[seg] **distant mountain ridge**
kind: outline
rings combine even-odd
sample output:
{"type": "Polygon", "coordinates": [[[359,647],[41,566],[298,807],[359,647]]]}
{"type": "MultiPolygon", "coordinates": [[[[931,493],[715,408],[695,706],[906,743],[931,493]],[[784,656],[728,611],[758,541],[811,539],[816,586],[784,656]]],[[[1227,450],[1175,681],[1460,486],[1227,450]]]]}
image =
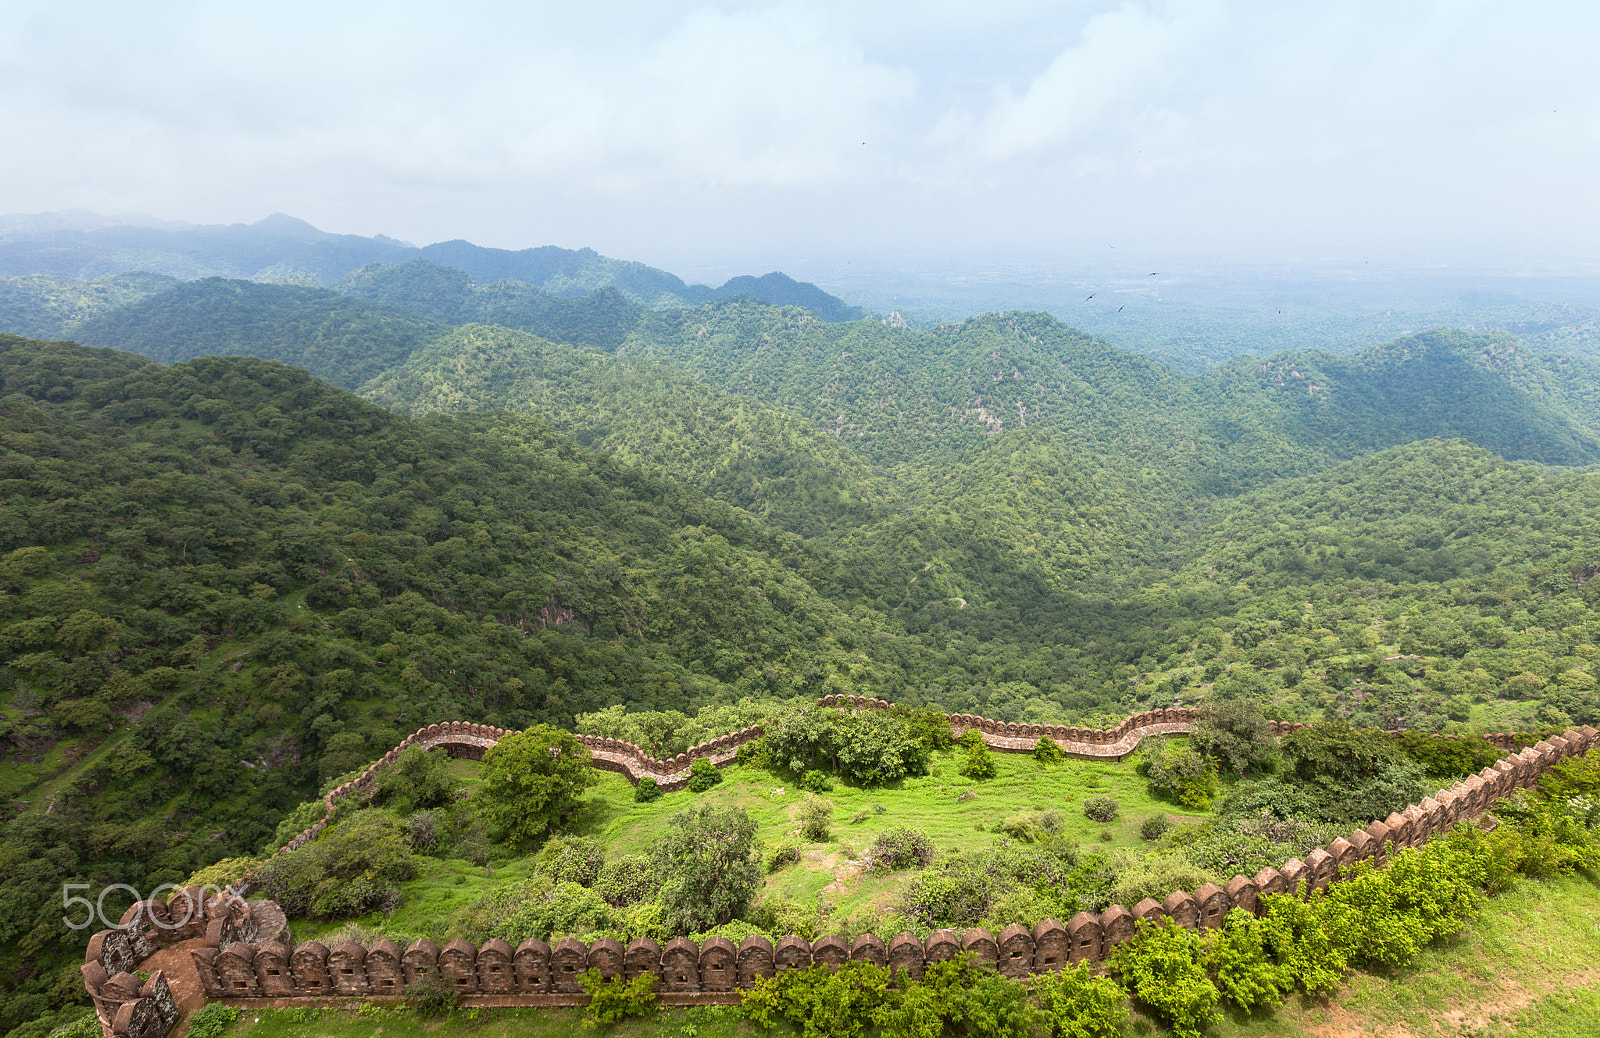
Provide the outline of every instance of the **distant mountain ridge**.
{"type": "Polygon", "coordinates": [[[295,217],[278,212],[253,224],[203,225],[113,223],[94,214],[46,214],[0,217],[0,276],[44,275],[80,279],[139,271],[189,280],[218,277],[327,286],[366,266],[404,263],[418,258],[466,272],[479,286],[516,280],[559,296],[574,296],[609,287],[646,306],[690,306],[743,293],[773,305],[801,305],[827,321],[852,321],[867,315],[810,283],[798,282],[779,272],[734,278],[719,288],[687,284],[675,275],[643,263],[606,257],[588,248],[575,250],[545,246],[515,251],[485,247],[457,239],[420,248],[388,237],[331,234],[295,217]]]}

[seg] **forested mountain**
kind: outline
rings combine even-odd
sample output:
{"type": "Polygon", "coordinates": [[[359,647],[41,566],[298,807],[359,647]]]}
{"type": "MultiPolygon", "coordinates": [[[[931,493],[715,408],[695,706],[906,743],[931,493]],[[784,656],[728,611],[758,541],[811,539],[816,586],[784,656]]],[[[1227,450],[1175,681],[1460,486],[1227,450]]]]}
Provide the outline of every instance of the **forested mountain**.
{"type": "Polygon", "coordinates": [[[75,337],[84,344],[131,351],[153,360],[170,362],[215,355],[250,356],[281,361],[302,368],[337,385],[353,386],[405,361],[416,348],[443,333],[443,327],[405,311],[353,299],[327,289],[209,278],[183,284],[87,321],[75,329],[75,337]]]}
{"type": "Polygon", "coordinates": [[[166,227],[118,225],[79,230],[22,231],[0,235],[0,274],[44,274],[72,278],[90,278],[109,273],[145,271],[186,279],[216,276],[279,280],[301,278],[327,283],[355,268],[372,262],[401,262],[414,254],[415,248],[391,239],[329,234],[285,214],[275,214],[254,224],[166,227]]]}
{"type": "Polygon", "coordinates": [[[555,342],[613,350],[620,346],[647,310],[643,305],[630,300],[614,287],[602,288],[578,297],[558,296],[519,281],[504,280],[481,286],[475,285],[467,272],[419,259],[396,265],[364,267],[346,276],[334,288],[361,299],[409,311],[448,327],[476,323],[526,331],[555,342]]]}
{"type": "MultiPolygon", "coordinates": [[[[0,276],[41,275],[70,279],[89,279],[110,274],[144,272],[188,280],[219,277],[326,287],[361,269],[411,263],[419,260],[465,273],[469,280],[485,287],[508,280],[564,298],[610,289],[623,298],[651,307],[691,305],[744,294],[775,305],[805,305],[826,321],[852,321],[867,315],[814,285],[795,281],[779,272],[733,278],[720,288],[687,284],[675,275],[642,263],[603,256],[591,249],[572,250],[549,246],[513,251],[483,247],[459,239],[420,248],[388,238],[330,234],[282,213],[250,225],[204,226],[145,226],[92,221],[79,228],[55,226],[51,221],[24,221],[0,230],[0,276]]],[[[0,332],[52,334],[66,329],[6,324],[0,332]]],[[[491,319],[489,314],[470,313],[453,323],[491,319]]],[[[530,304],[519,298],[504,304],[517,313],[530,304]]]]}
{"type": "Polygon", "coordinates": [[[50,339],[62,337],[71,328],[95,316],[162,291],[176,284],[176,280],[167,276],[137,272],[105,275],[87,280],[38,274],[0,277],[0,329],[15,334],[50,339]]]}
{"type": "Polygon", "coordinates": [[[586,447],[601,449],[630,464],[644,465],[754,513],[772,524],[809,536],[882,518],[895,496],[883,478],[845,446],[808,421],[773,406],[719,392],[659,362],[554,344],[522,332],[471,324],[417,351],[406,363],[365,384],[359,391],[367,398],[399,412],[413,415],[499,409],[538,414],[586,447]]]}

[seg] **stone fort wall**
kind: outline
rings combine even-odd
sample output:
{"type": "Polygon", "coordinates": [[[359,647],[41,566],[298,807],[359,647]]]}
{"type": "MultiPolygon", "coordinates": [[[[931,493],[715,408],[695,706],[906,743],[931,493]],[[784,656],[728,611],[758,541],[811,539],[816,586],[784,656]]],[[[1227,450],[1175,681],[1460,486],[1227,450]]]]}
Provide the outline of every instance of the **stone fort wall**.
{"type": "MultiPolygon", "coordinates": [[[[775,944],[755,934],[735,946],[727,939],[616,942],[563,939],[553,946],[532,938],[515,948],[497,938],[478,946],[457,938],[443,947],[422,939],[403,949],[391,941],[295,944],[280,910],[270,901],[245,902],[249,878],[207,901],[199,890],[180,890],[168,903],[142,902],[128,909],[119,927],[93,936],[82,971],[107,1038],[162,1038],[177,1014],[161,972],[143,982],[131,975],[148,956],[173,943],[190,942],[189,956],[208,997],[229,1000],[291,999],[303,1004],[399,998],[408,984],[437,976],[472,1004],[574,1006],[586,1002],[577,976],[592,968],[607,977],[655,974],[662,1004],[736,1003],[739,989],[783,970],[866,960],[919,978],[926,964],[969,952],[1013,978],[1103,959],[1135,933],[1137,920],[1166,917],[1182,927],[1215,927],[1235,907],[1256,913],[1263,895],[1318,889],[1338,880],[1341,868],[1365,859],[1381,866],[1396,849],[1416,846],[1536,781],[1557,762],[1600,747],[1600,732],[1584,726],[1523,749],[1438,793],[1278,867],[1154,899],[1027,928],[1014,924],[996,935],[981,929],[900,935],[886,945],[877,937],[786,937],[775,944]]],[[[978,730],[989,745],[1011,752],[1029,752],[1041,737],[1055,738],[1077,756],[1121,759],[1146,735],[1191,730],[1196,711],[1175,709],[1140,713],[1108,731],[1010,724],[956,714],[949,719],[955,731],[978,730]]],[[[699,754],[725,764],[756,729],[707,743],[671,761],[654,761],[627,743],[584,737],[598,759],[637,782],[639,772],[686,777],[687,762],[699,754]]],[[[505,732],[484,726],[450,724],[421,729],[353,782],[328,795],[328,807],[364,784],[401,749],[413,744],[477,758],[505,732]]],[[[891,704],[854,697],[828,697],[822,705],[850,709],[889,709],[891,704]]],[[[279,852],[298,848],[322,830],[320,822],[279,852]]],[[[1515,743],[1514,735],[1489,737],[1504,749],[1515,743]]],[[[1277,724],[1276,734],[1286,734],[1302,725],[1277,724]]]]}

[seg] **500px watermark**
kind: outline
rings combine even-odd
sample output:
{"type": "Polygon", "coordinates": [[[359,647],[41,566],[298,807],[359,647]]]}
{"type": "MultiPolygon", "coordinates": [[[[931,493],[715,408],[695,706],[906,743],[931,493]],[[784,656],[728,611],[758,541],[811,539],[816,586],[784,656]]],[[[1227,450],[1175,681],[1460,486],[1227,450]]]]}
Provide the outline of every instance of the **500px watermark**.
{"type": "Polygon", "coordinates": [[[177,884],[163,883],[152,891],[149,899],[143,898],[135,888],[127,884],[115,883],[102,887],[94,901],[74,891],[90,891],[93,885],[88,883],[64,883],[62,893],[63,907],[66,911],[62,918],[64,925],[73,930],[80,930],[90,927],[98,920],[102,927],[112,929],[128,929],[138,925],[143,917],[147,917],[150,923],[160,929],[176,930],[184,926],[196,917],[201,905],[215,896],[221,896],[228,891],[211,883],[200,887],[200,899],[198,903],[190,897],[185,899],[185,910],[181,919],[157,916],[155,907],[157,903],[165,903],[164,898],[172,891],[184,889],[177,884]],[[104,912],[104,902],[111,893],[123,890],[132,896],[134,903],[143,906],[141,911],[124,921],[110,919],[104,912]],[[81,920],[73,920],[72,913],[81,906],[85,914],[81,920]]]}

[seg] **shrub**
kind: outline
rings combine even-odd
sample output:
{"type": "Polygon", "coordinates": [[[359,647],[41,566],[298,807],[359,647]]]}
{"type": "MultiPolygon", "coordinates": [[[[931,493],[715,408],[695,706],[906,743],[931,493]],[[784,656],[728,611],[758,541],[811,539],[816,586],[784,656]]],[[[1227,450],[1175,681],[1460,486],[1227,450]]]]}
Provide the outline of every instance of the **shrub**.
{"type": "Polygon", "coordinates": [[[1191,745],[1202,755],[1217,760],[1221,765],[1238,774],[1267,769],[1277,756],[1277,743],[1272,733],[1271,724],[1256,703],[1246,700],[1231,700],[1207,705],[1201,708],[1199,718],[1190,736],[1191,745]]]}
{"type": "Polygon", "coordinates": [[[647,776],[640,778],[634,790],[634,801],[640,803],[652,802],[662,794],[657,779],[647,776]]]}
{"type": "Polygon", "coordinates": [[[503,907],[491,928],[493,933],[514,946],[531,937],[548,942],[569,935],[587,939],[602,932],[620,930],[624,915],[608,903],[596,890],[568,882],[552,884],[546,878],[537,884],[531,884],[510,895],[500,894],[491,898],[489,905],[480,905],[480,914],[490,914],[481,910],[503,907]]]}
{"type": "Polygon", "coordinates": [[[408,845],[416,852],[426,854],[438,849],[443,840],[441,819],[438,811],[415,811],[407,818],[405,823],[408,845]]]}
{"type": "Polygon", "coordinates": [[[709,758],[700,757],[693,760],[691,764],[687,786],[690,792],[699,793],[707,791],[721,782],[723,777],[720,771],[709,758]]]}
{"type": "Polygon", "coordinates": [[[1473,774],[1504,756],[1505,752],[1480,736],[1453,737],[1406,731],[1397,740],[1400,750],[1424,768],[1428,775],[1438,778],[1450,778],[1473,774]]]}
{"type": "Polygon", "coordinates": [[[741,997],[741,1014],[764,1029],[770,1029],[779,1018],[785,1018],[801,1028],[806,1036],[856,1036],[864,1034],[874,1015],[890,998],[890,975],[888,970],[866,962],[847,962],[833,972],[823,965],[788,971],[758,981],[755,986],[744,990],[741,997]]]}
{"type": "Polygon", "coordinates": [[[1038,812],[1019,812],[1006,817],[996,824],[996,830],[1024,843],[1033,843],[1042,835],[1039,825],[1038,812]]]}
{"type": "Polygon", "coordinates": [[[429,1016],[442,1017],[454,1011],[460,1004],[460,997],[449,982],[441,975],[435,973],[421,976],[405,988],[405,1002],[407,1007],[417,1013],[429,1016]]]}
{"type": "Polygon", "coordinates": [[[1140,830],[1141,837],[1148,841],[1158,840],[1172,828],[1173,824],[1165,815],[1155,815],[1146,819],[1141,823],[1140,830]]]}
{"type": "Polygon", "coordinates": [[[648,900],[653,897],[658,887],[651,871],[649,857],[643,854],[630,854],[604,864],[599,871],[594,888],[610,905],[624,907],[648,900]]]}
{"type": "Polygon", "coordinates": [[[532,860],[533,871],[549,876],[557,882],[571,882],[587,888],[594,885],[605,862],[603,848],[596,840],[580,837],[558,836],[548,840],[532,860]]]}
{"type": "Polygon", "coordinates": [[[1227,916],[1222,927],[1209,933],[1204,962],[1223,996],[1246,1012],[1280,1004],[1282,995],[1293,989],[1293,983],[1287,971],[1272,962],[1268,954],[1261,926],[1256,918],[1242,909],[1234,909],[1227,916]]]}
{"type": "Polygon", "coordinates": [[[371,789],[372,802],[390,808],[403,815],[415,810],[441,807],[449,803],[458,785],[447,771],[447,759],[443,753],[433,753],[414,745],[402,751],[391,764],[379,770],[371,789]]]}
{"type": "Polygon", "coordinates": [[[485,752],[482,771],[483,779],[474,798],[481,814],[499,837],[513,844],[526,845],[540,841],[573,813],[583,790],[598,780],[590,766],[591,753],[573,734],[543,724],[503,737],[485,752]]]}
{"type": "Polygon", "coordinates": [[[641,973],[631,981],[619,976],[606,979],[598,969],[590,969],[581,974],[580,982],[590,1001],[584,1011],[583,1028],[589,1029],[612,1024],[624,1019],[647,1016],[654,1010],[657,997],[654,988],[655,975],[650,972],[641,973]]]}
{"type": "Polygon", "coordinates": [[[1311,993],[1335,990],[1343,979],[1348,967],[1348,959],[1340,926],[1342,921],[1331,917],[1319,892],[1306,901],[1293,894],[1267,895],[1261,900],[1267,909],[1260,922],[1261,933],[1267,948],[1288,982],[1311,993]]]}
{"type": "Polygon", "coordinates": [[[383,811],[360,811],[324,831],[319,839],[297,851],[275,857],[258,873],[263,889],[291,915],[305,915],[317,918],[347,917],[395,904],[398,897],[397,883],[410,878],[415,869],[411,851],[398,821],[383,811]]]}
{"type": "Polygon", "coordinates": [[[1119,806],[1116,800],[1108,795],[1101,794],[1086,798],[1084,805],[1084,815],[1094,821],[1105,823],[1115,820],[1119,811],[1119,806]]]}
{"type": "Polygon", "coordinates": [[[1115,982],[1107,978],[1093,976],[1086,964],[1081,964],[1036,976],[1033,980],[1033,995],[1050,1018],[1055,1034],[1065,1038],[1114,1038],[1120,1034],[1126,1016],[1125,995],[1115,982]]]}
{"type": "Polygon", "coordinates": [[[907,868],[922,868],[931,863],[935,852],[931,840],[921,831],[906,827],[897,827],[881,833],[869,846],[864,856],[866,867],[869,872],[889,872],[907,868]]]}
{"type": "Polygon", "coordinates": [[[767,851],[766,858],[766,868],[768,873],[775,873],[791,865],[799,863],[802,855],[800,845],[792,839],[781,839],[770,846],[767,851]]]}
{"type": "Polygon", "coordinates": [[[1038,763],[1045,766],[1051,766],[1062,763],[1067,759],[1066,753],[1059,744],[1049,737],[1041,737],[1032,752],[1031,757],[1038,763]]]}
{"type": "Polygon", "coordinates": [[[801,789],[816,794],[826,793],[833,789],[833,784],[826,774],[818,770],[809,770],[802,775],[798,784],[801,789]]]}
{"type": "Polygon", "coordinates": [[[763,738],[765,750],[775,764],[796,774],[827,769],[861,785],[875,785],[926,772],[929,749],[925,741],[927,724],[919,722],[916,732],[904,714],[873,711],[852,714],[807,704],[780,712],[766,722],[763,738]]]}
{"type": "Polygon", "coordinates": [[[671,817],[665,833],[650,848],[652,872],[661,885],[660,898],[669,930],[682,933],[702,931],[723,923],[746,910],[765,875],[759,856],[756,824],[743,809],[700,805],[671,817]]]}
{"type": "Polygon", "coordinates": [[[1173,891],[1179,889],[1194,891],[1198,886],[1223,878],[1194,864],[1186,855],[1180,852],[1144,854],[1119,861],[1120,867],[1115,881],[1114,894],[1117,903],[1132,905],[1147,897],[1160,901],[1173,891]]]}
{"type": "Polygon", "coordinates": [[[830,801],[808,793],[802,799],[797,810],[801,833],[805,838],[814,842],[825,842],[829,839],[834,806],[830,801]]]}
{"type": "Polygon", "coordinates": [[[1136,769],[1148,778],[1153,792],[1194,808],[1208,807],[1217,790],[1217,769],[1215,760],[1203,755],[1190,746],[1165,738],[1150,741],[1136,769]]]}
{"type": "Polygon", "coordinates": [[[959,772],[964,777],[975,780],[983,780],[993,778],[997,773],[997,767],[987,746],[980,739],[969,744],[959,772]]]}
{"type": "Polygon", "coordinates": [[[227,1006],[217,1002],[209,1002],[198,1009],[190,1019],[188,1034],[200,1038],[219,1038],[242,1016],[242,1012],[238,1007],[227,1006]]]}
{"type": "Polygon", "coordinates": [[[1110,965],[1130,995],[1165,1019],[1179,1038],[1200,1038],[1204,1030],[1222,1018],[1217,1009],[1219,993],[1207,974],[1203,961],[1203,940],[1198,932],[1181,928],[1164,919],[1154,924],[1140,921],[1136,935],[1116,948],[1110,965]]]}

